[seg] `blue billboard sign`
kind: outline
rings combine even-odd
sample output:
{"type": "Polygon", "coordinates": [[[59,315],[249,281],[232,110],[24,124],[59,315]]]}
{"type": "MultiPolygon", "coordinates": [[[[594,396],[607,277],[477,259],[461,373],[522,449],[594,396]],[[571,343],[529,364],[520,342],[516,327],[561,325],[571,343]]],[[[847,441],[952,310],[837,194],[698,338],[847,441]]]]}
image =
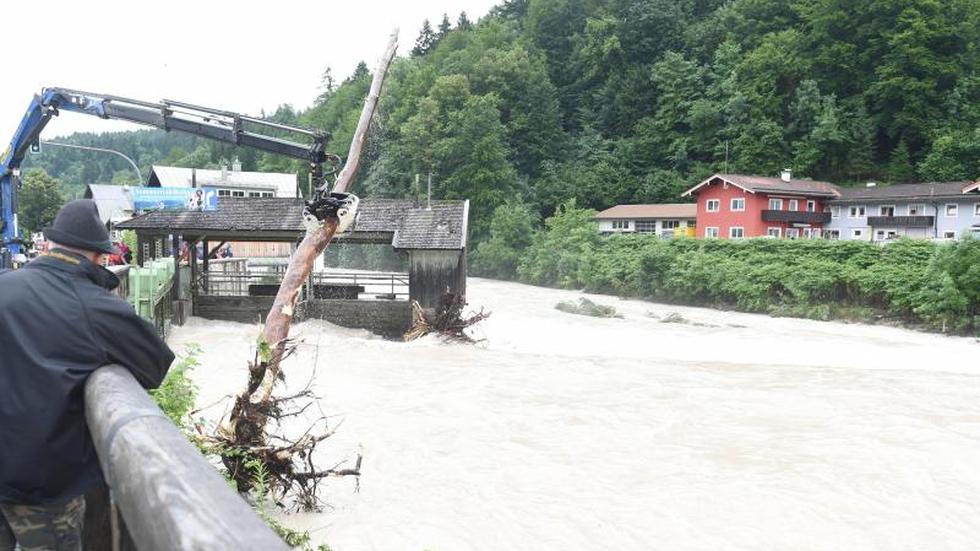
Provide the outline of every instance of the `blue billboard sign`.
{"type": "Polygon", "coordinates": [[[150,187],[139,187],[132,190],[134,211],[174,210],[217,211],[217,192],[215,188],[208,187],[200,188],[150,187]]]}

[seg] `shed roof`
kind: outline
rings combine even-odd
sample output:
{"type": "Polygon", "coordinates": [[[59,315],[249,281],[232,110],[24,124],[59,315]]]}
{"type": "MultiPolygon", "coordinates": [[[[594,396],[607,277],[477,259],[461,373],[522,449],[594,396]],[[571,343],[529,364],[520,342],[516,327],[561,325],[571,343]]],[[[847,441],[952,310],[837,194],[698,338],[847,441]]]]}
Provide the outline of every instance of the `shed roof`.
{"type": "Polygon", "coordinates": [[[702,187],[708,185],[717,180],[723,181],[741,188],[750,193],[755,193],[759,192],[773,194],[798,195],[819,197],[834,198],[839,195],[839,187],[829,182],[792,178],[788,181],[777,178],[752,175],[732,174],[722,174],[718,173],[708,178],[687,191],[681,196],[687,196],[695,192],[702,187]]]}
{"type": "MultiPolygon", "coordinates": [[[[240,239],[277,238],[281,239],[298,238],[305,230],[302,217],[303,203],[302,198],[245,198],[221,197],[216,211],[157,211],[144,214],[116,226],[121,229],[143,230],[148,232],[193,234],[229,237],[240,239]]],[[[357,241],[358,235],[388,234],[391,244],[397,249],[463,249],[466,245],[468,201],[432,201],[431,209],[416,207],[413,200],[365,198],[360,201],[356,223],[348,236],[357,241]]]]}
{"type": "Polygon", "coordinates": [[[697,211],[697,205],[693,203],[671,203],[667,204],[632,204],[616,205],[597,214],[596,219],[659,219],[663,218],[692,219],[696,217],[697,211]]]}
{"type": "Polygon", "coordinates": [[[928,200],[932,198],[951,198],[962,197],[965,193],[970,193],[975,186],[974,182],[966,181],[956,182],[934,182],[910,184],[882,185],[841,188],[840,201],[875,200],[928,200]]]}
{"type": "Polygon", "coordinates": [[[230,170],[198,169],[153,165],[147,184],[158,185],[162,187],[192,187],[193,182],[199,187],[207,186],[218,187],[233,187],[245,190],[249,189],[260,190],[274,190],[278,197],[297,197],[297,175],[290,173],[256,172],[249,172],[230,170]]]}

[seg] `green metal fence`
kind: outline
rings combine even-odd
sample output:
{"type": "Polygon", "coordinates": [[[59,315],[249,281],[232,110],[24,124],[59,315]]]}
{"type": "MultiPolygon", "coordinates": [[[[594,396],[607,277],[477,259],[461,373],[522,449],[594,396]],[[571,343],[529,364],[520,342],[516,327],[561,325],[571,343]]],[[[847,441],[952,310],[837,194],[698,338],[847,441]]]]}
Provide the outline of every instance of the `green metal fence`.
{"type": "Polygon", "coordinates": [[[131,266],[128,273],[128,299],[138,314],[145,319],[156,325],[161,335],[166,335],[169,324],[170,310],[171,303],[174,299],[174,262],[169,259],[160,259],[147,262],[143,267],[131,266]]]}

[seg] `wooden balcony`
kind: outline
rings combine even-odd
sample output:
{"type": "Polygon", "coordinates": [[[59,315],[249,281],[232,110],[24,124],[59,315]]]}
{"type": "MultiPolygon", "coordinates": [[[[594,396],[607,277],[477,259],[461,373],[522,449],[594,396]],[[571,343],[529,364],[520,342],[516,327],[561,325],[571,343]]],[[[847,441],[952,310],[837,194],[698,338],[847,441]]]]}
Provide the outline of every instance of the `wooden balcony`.
{"type": "Polygon", "coordinates": [[[829,222],[831,218],[831,213],[827,212],[793,211],[783,210],[762,210],[762,220],[768,222],[779,222],[809,224],[825,224],[829,222]]]}
{"type": "Polygon", "coordinates": [[[926,228],[933,227],[934,223],[934,216],[918,215],[920,216],[870,216],[867,218],[869,227],[895,227],[918,228],[926,228]]]}

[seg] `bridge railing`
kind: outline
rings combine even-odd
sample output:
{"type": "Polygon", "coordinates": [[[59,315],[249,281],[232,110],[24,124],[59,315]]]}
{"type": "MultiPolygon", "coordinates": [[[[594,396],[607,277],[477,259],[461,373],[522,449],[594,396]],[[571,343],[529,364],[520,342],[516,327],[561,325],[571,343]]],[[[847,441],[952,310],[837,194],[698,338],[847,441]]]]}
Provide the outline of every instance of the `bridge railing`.
{"type": "MultiPolygon", "coordinates": [[[[180,549],[286,551],[288,547],[229,485],[153,402],[128,371],[121,366],[111,365],[100,368],[90,376],[85,387],[86,417],[97,454],[115,506],[124,521],[130,539],[140,551],[168,551],[180,549]]],[[[114,549],[121,538],[109,537],[103,541],[115,541],[114,549]]]]}

